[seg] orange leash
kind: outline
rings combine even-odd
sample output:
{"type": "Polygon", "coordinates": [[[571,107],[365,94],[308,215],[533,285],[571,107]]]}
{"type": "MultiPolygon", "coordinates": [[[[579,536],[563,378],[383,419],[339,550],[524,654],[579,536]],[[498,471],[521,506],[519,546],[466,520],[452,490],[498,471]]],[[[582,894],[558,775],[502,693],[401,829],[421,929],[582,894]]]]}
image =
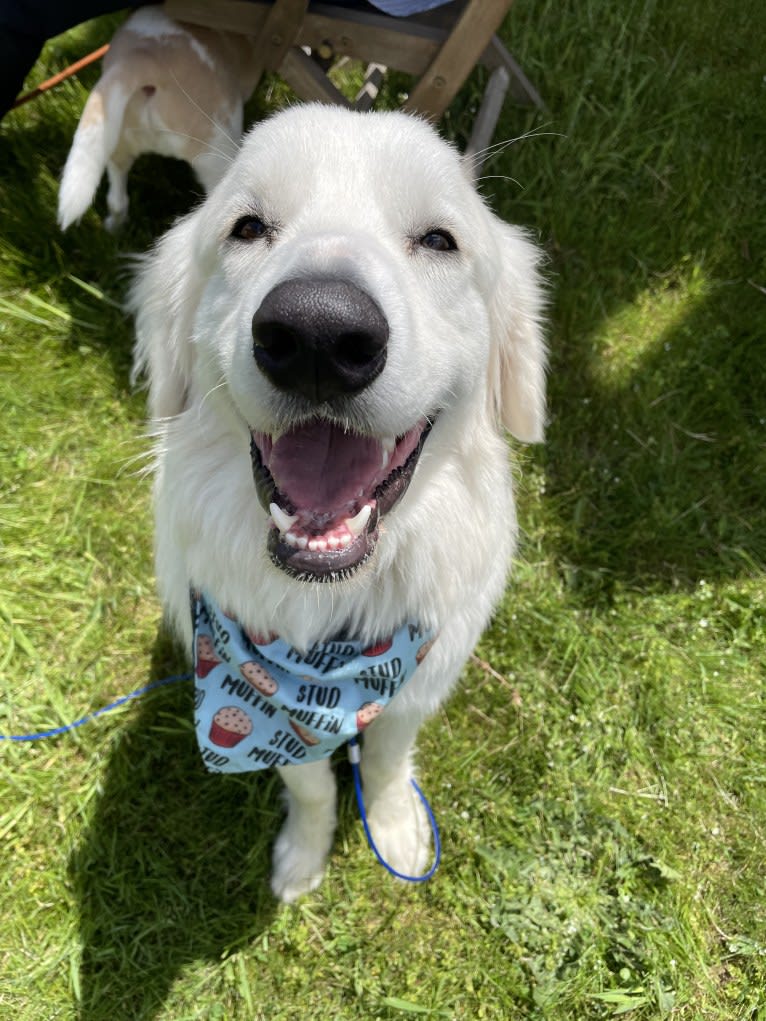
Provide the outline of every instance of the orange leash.
{"type": "Polygon", "coordinates": [[[109,44],[105,44],[91,53],[42,83],[28,93],[23,94],[17,98],[10,109],[14,109],[37,97],[88,65],[104,56],[109,48],[109,44]]]}

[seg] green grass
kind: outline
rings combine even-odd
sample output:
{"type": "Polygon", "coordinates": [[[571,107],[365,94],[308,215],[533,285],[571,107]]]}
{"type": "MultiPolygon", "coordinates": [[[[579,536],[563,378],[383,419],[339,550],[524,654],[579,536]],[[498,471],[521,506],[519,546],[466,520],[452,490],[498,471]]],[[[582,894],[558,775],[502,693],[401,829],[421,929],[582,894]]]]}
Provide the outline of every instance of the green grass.
{"type": "MultiPolygon", "coordinates": [[[[766,715],[765,711],[766,389],[766,94],[763,58],[766,12],[761,0],[574,4],[517,0],[502,32],[547,102],[544,115],[505,105],[497,138],[526,137],[488,159],[482,188],[500,213],[533,229],[547,250],[551,298],[551,419],[546,446],[518,453],[523,542],[515,579],[454,700],[423,732],[419,758],[422,782],[443,827],[444,864],[425,888],[402,887],[383,874],[365,847],[343,764],[340,825],[326,883],[295,907],[279,907],[268,893],[269,848],[282,818],[276,779],[207,776],[197,763],[187,688],[164,688],[64,737],[32,744],[0,743],[0,1018],[140,1021],[445,1018],[574,1021],[608,1018],[750,1021],[766,1020],[766,715]]],[[[103,202],[65,237],[55,227],[56,181],[96,67],[57,90],[4,119],[0,136],[0,733],[26,732],[60,725],[185,664],[162,631],[152,575],[149,482],[142,474],[144,397],[129,388],[131,326],[117,307],[125,291],[125,253],[143,250],[196,196],[187,167],[147,157],[131,176],[132,216],[117,240],[100,229],[103,202]]],[[[29,86],[103,42],[119,19],[99,20],[50,42],[29,86]]],[[[445,118],[446,134],[464,141],[484,79],[478,71],[445,118]]],[[[254,116],[285,99],[273,81],[250,104],[254,116]]],[[[389,102],[407,85],[398,77],[387,86],[389,102]]]]}

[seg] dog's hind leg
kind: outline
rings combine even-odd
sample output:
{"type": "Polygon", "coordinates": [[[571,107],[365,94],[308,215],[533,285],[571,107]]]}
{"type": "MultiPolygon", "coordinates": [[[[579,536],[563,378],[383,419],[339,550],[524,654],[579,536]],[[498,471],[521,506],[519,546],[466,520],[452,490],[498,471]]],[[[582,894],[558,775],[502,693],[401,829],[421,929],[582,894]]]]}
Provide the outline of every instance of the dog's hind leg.
{"type": "Polygon", "coordinates": [[[364,792],[370,829],[376,845],[383,859],[393,868],[404,875],[417,876],[425,872],[429,862],[431,838],[431,829],[420,799],[412,784],[412,752],[417,731],[421,721],[385,713],[365,730],[361,766],[364,792]]]}
{"type": "Polygon", "coordinates": [[[273,855],[272,891],[282,902],[291,902],[317,887],[323,878],[327,856],[331,846],[336,824],[336,782],[328,759],[313,763],[278,768],[280,775],[287,788],[288,815],[275,843],[273,855]]]}
{"type": "Polygon", "coordinates": [[[127,187],[128,174],[133,162],[133,158],[123,157],[114,154],[107,163],[107,172],[109,185],[107,195],[107,205],[109,212],[104,222],[106,229],[113,232],[120,228],[127,219],[129,202],[127,187]]]}

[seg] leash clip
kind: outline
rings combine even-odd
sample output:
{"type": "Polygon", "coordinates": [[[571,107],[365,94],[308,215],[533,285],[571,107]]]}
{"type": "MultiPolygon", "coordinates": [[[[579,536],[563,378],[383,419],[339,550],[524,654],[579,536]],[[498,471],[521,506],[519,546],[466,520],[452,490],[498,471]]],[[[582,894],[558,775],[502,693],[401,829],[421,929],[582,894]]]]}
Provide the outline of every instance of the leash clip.
{"type": "Polygon", "coordinates": [[[361,750],[356,737],[351,737],[348,742],[348,760],[353,765],[359,765],[361,761],[361,750]]]}

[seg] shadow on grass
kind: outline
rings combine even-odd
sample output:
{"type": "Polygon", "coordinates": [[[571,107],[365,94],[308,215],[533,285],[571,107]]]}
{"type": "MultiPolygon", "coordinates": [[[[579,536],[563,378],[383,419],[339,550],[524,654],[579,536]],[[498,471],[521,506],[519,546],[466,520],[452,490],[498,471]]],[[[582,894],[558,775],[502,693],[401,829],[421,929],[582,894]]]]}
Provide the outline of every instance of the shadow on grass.
{"type": "Polygon", "coordinates": [[[56,221],[57,193],[56,173],[63,167],[72,137],[57,116],[49,120],[41,119],[26,126],[4,125],[0,137],[0,215],[3,225],[0,258],[13,271],[4,280],[9,300],[18,307],[22,328],[28,315],[41,324],[45,346],[59,345],[62,355],[78,357],[78,352],[103,351],[108,357],[117,395],[128,396],[131,392],[130,376],[134,338],[133,322],[122,308],[132,275],[131,258],[149,250],[155,239],[179,217],[195,205],[202,191],[186,163],[156,156],[142,156],[130,176],[131,215],[125,227],[115,235],[105,230],[100,219],[105,211],[105,182],[100,187],[94,206],[77,225],[62,233],[56,221]],[[42,298],[51,307],[45,310],[28,298],[27,291],[42,298]],[[40,162],[40,152],[45,153],[45,163],[40,162]]]}
{"type": "MultiPolygon", "coordinates": [[[[192,723],[192,682],[175,685],[150,694],[112,752],[90,824],[70,862],[71,880],[79,902],[82,954],[80,974],[80,1021],[148,1021],[159,1012],[175,979],[188,963],[201,960],[217,963],[226,952],[256,938],[270,922],[276,905],[269,889],[270,847],[281,819],[277,778],[271,771],[243,777],[206,774],[199,763],[192,723]]],[[[152,677],[165,677],[183,669],[164,636],[159,637],[154,651],[152,677]]]]}
{"type": "Polygon", "coordinates": [[[564,370],[579,357],[583,383],[559,395],[556,420],[550,431],[545,459],[547,491],[561,517],[552,539],[572,589],[590,597],[609,595],[618,580],[629,585],[683,585],[748,573],[766,558],[766,531],[762,484],[766,468],[762,436],[766,411],[766,373],[757,326],[759,296],[741,280],[734,293],[720,284],[699,302],[691,301],[679,319],[657,336],[649,351],[617,382],[608,381],[587,348],[589,335],[563,358],[564,370]]]}
{"type": "MultiPolygon", "coordinates": [[[[758,55],[747,45],[743,25],[763,21],[763,6],[750,0],[728,12],[713,4],[692,23],[682,5],[648,3],[627,22],[618,6],[601,8],[598,32],[579,7],[567,13],[552,1],[536,5],[534,20],[514,4],[508,41],[550,105],[547,114],[523,114],[530,136],[486,162],[487,186],[503,216],[536,226],[548,246],[552,299],[550,404],[554,417],[543,451],[534,455],[546,476],[541,545],[554,555],[579,599],[609,598],[615,585],[666,588],[714,578],[738,578],[766,558],[766,516],[761,499],[766,386],[763,218],[760,214],[764,161],[757,155],[763,118],[763,86],[758,55]],[[663,316],[674,287],[679,295],[673,316],[663,316]],[[614,46],[630,23],[630,46],[614,46]],[[558,49],[567,40],[566,60],[558,49]]],[[[497,137],[517,137],[520,113],[506,103],[497,137]]]]}

